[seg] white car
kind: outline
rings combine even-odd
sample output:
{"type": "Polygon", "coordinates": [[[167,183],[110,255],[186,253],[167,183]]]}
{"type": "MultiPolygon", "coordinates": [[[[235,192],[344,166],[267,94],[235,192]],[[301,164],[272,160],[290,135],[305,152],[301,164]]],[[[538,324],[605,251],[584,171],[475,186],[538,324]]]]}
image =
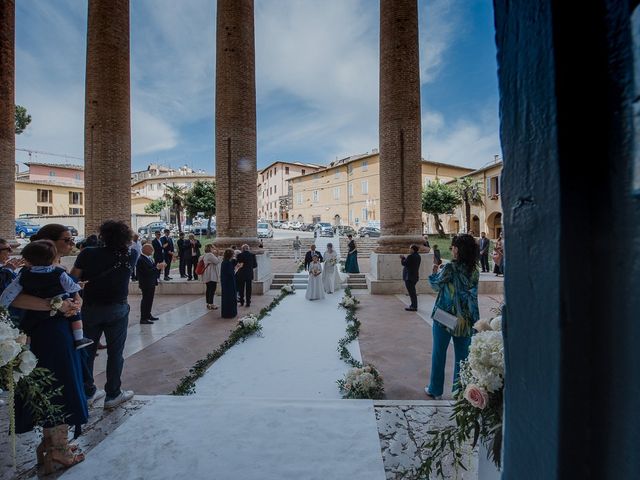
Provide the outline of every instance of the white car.
{"type": "Polygon", "coordinates": [[[299,222],[293,222],[291,223],[289,228],[293,230],[299,230],[301,226],[301,223],[299,222]]]}
{"type": "Polygon", "coordinates": [[[258,238],[273,238],[273,231],[271,227],[268,223],[258,223],[257,226],[257,230],[258,238]]]}
{"type": "Polygon", "coordinates": [[[279,228],[284,229],[289,229],[291,228],[289,222],[283,222],[280,226],[279,228]]]}

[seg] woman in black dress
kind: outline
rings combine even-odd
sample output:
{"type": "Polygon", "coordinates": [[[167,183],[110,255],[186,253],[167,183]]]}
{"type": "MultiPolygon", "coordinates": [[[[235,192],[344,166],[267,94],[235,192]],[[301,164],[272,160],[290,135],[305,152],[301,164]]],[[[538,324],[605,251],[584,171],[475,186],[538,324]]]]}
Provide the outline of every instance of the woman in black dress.
{"type": "Polygon", "coordinates": [[[221,314],[222,318],[233,318],[237,316],[237,296],[235,274],[235,266],[233,261],[234,251],[231,249],[225,249],[223,256],[223,260],[221,263],[220,277],[221,289],[221,314]]]}

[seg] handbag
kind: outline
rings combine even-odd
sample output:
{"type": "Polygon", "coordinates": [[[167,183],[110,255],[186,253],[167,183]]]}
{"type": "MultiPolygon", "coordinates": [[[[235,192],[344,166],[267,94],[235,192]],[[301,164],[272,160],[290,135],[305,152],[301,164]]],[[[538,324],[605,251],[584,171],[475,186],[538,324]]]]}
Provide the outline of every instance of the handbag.
{"type": "Polygon", "coordinates": [[[207,267],[208,269],[209,264],[205,266],[203,258],[200,258],[197,264],[195,269],[195,273],[198,275],[203,275],[206,269],[207,267]]]}
{"type": "Polygon", "coordinates": [[[458,318],[454,315],[440,308],[436,307],[432,315],[432,319],[437,321],[452,330],[456,328],[458,322],[458,318]]]}

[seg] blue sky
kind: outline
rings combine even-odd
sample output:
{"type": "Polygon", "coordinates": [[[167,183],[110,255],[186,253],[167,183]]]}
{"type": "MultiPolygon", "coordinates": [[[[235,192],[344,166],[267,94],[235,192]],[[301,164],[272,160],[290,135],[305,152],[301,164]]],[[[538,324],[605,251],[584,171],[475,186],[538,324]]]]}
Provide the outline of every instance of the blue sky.
{"type": "MultiPolygon", "coordinates": [[[[256,61],[259,169],[277,160],[325,164],[336,159],[378,148],[378,105],[379,3],[374,0],[255,0],[256,61]]],[[[144,169],[148,163],[158,162],[176,167],[184,164],[210,172],[214,170],[215,1],[209,0],[138,0],[131,2],[131,73],[133,169],[144,169]]],[[[498,101],[492,4],[485,0],[419,0],[420,26],[423,157],[434,161],[479,167],[489,163],[500,151],[498,133],[498,101]]],[[[84,86],[86,43],[86,0],[21,0],[16,3],[16,102],[27,107],[34,120],[28,130],[17,138],[17,147],[66,155],[69,163],[81,163],[83,148],[84,86]]],[[[46,162],[65,162],[64,158],[35,153],[31,159],[46,162]]],[[[17,161],[27,161],[27,153],[18,151],[17,161]]]]}

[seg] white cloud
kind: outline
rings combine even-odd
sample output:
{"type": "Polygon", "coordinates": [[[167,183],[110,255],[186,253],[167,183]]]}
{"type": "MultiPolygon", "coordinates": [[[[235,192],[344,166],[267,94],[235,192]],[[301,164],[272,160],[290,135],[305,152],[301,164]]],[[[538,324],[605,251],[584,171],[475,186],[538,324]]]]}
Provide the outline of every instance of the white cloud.
{"type": "Polygon", "coordinates": [[[432,0],[419,2],[420,69],[421,83],[430,83],[436,80],[437,76],[444,64],[445,54],[452,45],[463,18],[463,9],[459,8],[461,3],[453,0],[432,0]]]}

